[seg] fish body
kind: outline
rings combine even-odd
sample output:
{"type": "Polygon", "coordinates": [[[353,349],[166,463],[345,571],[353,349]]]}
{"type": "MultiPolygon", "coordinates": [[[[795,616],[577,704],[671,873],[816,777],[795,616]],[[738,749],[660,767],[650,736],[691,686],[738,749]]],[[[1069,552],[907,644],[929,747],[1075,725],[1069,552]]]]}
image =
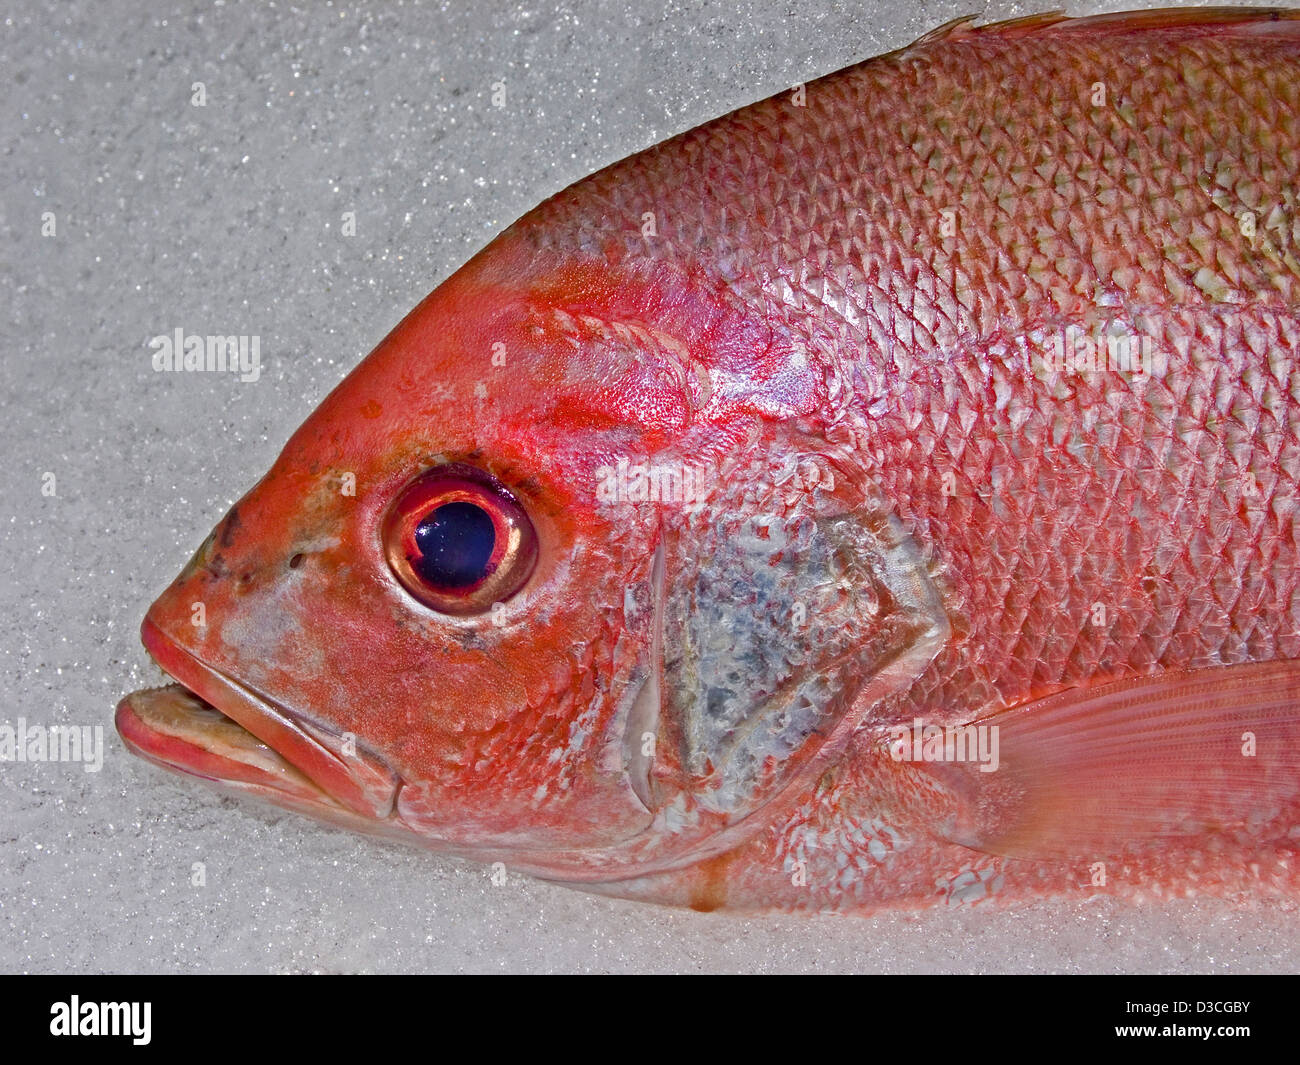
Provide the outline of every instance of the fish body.
{"type": "Polygon", "coordinates": [[[584,179],[523,217],[429,295],[324,402],[146,616],[144,643],[178,685],[126,697],[116,719],[127,745],[151,760],[332,821],[617,895],[703,908],[838,910],[1015,900],[1049,894],[1296,896],[1300,816],[1300,557],[1295,531],[1300,431],[1300,24],[1292,12],[1193,10],[1069,20],[1048,16],[975,30],[967,22],[701,126],[584,179]]]}

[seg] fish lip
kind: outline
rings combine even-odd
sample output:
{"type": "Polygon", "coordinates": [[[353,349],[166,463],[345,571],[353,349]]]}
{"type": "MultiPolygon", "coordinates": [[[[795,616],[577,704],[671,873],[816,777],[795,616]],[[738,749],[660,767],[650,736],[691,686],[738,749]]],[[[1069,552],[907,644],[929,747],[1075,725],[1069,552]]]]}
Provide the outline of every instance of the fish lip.
{"type": "MultiPolygon", "coordinates": [[[[333,820],[358,817],[335,801],[276,752],[258,743],[250,759],[248,744],[241,750],[233,745],[216,751],[200,732],[192,734],[171,731],[159,717],[158,702],[204,702],[178,683],[134,692],[121,699],[115,713],[115,726],[127,749],[138,756],[173,773],[196,777],[221,787],[270,799],[277,804],[333,820]],[[142,711],[141,700],[154,705],[142,711]]],[[[204,707],[241,732],[249,740],[257,739],[230,718],[204,703],[204,707]]]]}
{"type": "MultiPolygon", "coordinates": [[[[342,737],[292,713],[287,708],[199,658],[146,616],[140,630],[143,644],[160,667],[180,685],[264,743],[321,794],[316,798],[301,787],[265,787],[263,791],[282,792],[287,804],[299,806],[311,799],[372,821],[383,821],[393,814],[402,780],[386,762],[367,751],[345,749],[342,737]]],[[[129,705],[130,695],[119,705],[117,721],[125,740],[152,761],[174,769],[226,783],[231,781],[196,770],[182,761],[172,762],[141,749],[142,730],[149,729],[129,705]]]]}

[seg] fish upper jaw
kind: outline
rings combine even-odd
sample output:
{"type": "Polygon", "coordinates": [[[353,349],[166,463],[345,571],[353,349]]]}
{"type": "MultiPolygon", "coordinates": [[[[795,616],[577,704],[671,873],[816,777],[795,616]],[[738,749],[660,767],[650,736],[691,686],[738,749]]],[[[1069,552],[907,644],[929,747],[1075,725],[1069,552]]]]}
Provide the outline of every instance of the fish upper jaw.
{"type": "Polygon", "coordinates": [[[393,814],[401,779],[386,762],[356,746],[354,737],[332,733],[293,715],[289,711],[204,662],[146,617],[141,629],[142,642],[158,665],[182,685],[133,693],[122,700],[116,711],[116,727],[128,747],[148,760],[172,770],[215,780],[351,827],[361,818],[370,830],[393,814]]]}

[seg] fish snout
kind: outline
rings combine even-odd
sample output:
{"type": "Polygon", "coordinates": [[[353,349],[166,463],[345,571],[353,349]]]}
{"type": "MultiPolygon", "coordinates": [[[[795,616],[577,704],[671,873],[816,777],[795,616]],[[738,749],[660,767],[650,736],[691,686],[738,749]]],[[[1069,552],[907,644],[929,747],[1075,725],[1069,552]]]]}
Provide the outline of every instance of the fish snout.
{"type": "Polygon", "coordinates": [[[387,762],[359,745],[355,736],[310,721],[198,657],[160,627],[151,610],[141,628],[141,638],[154,660],[185,689],[188,699],[178,698],[174,687],[136,693],[124,700],[118,711],[118,729],[129,746],[165,767],[234,783],[250,781],[248,751],[255,750],[262,764],[254,782],[278,802],[277,792],[301,805],[305,797],[321,805],[335,805],[368,819],[384,820],[392,814],[401,779],[387,762]],[[213,711],[226,719],[214,725],[213,711]]]}

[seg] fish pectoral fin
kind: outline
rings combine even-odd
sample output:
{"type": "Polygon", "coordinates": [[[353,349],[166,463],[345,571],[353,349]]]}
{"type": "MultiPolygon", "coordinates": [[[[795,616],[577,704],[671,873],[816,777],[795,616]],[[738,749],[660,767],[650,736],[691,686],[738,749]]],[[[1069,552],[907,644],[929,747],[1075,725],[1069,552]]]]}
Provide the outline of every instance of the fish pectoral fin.
{"type": "Polygon", "coordinates": [[[986,734],[984,749],[995,753],[989,771],[974,762],[928,761],[925,767],[952,795],[955,814],[937,830],[946,839],[987,853],[1026,859],[1098,858],[1164,840],[1224,835],[1247,844],[1283,839],[1300,823],[1300,661],[1273,661],[1131,679],[1065,691],[993,714],[971,724],[997,730],[986,734]]]}

